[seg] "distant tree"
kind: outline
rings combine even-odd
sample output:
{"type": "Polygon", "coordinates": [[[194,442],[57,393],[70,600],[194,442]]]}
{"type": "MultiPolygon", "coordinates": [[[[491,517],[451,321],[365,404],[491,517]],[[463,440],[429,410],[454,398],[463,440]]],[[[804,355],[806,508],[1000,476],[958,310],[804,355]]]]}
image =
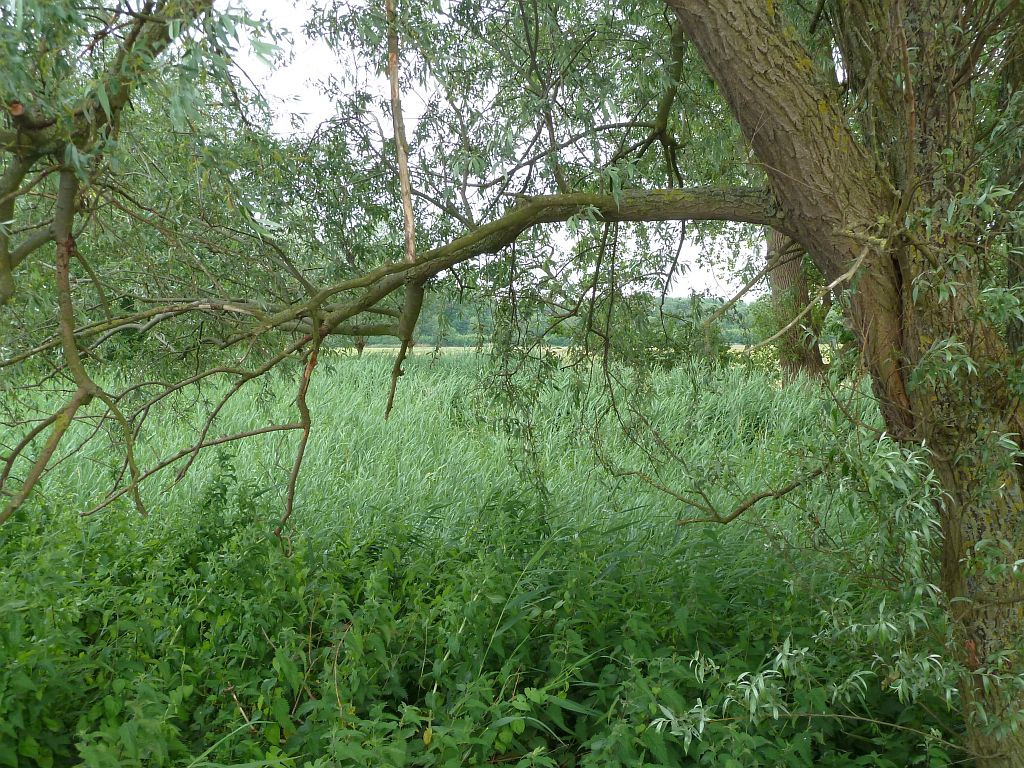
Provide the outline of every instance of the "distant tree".
{"type": "Polygon", "coordinates": [[[774,323],[773,334],[780,334],[775,342],[784,381],[789,381],[801,374],[813,377],[820,377],[826,371],[818,341],[821,320],[808,310],[812,305],[804,263],[805,254],[802,249],[791,240],[773,230],[767,230],[765,234],[767,279],[770,287],[774,323]]]}

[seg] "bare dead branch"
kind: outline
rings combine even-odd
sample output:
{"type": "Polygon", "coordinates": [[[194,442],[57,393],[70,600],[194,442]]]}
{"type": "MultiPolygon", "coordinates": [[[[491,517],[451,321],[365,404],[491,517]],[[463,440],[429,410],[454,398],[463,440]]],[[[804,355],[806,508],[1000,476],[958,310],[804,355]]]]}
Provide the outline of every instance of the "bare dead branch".
{"type": "Polygon", "coordinates": [[[284,527],[293,513],[296,487],[311,429],[312,422],[306,399],[312,374],[317,364],[320,351],[321,337],[319,330],[319,321],[314,318],[314,328],[312,346],[300,382],[296,399],[296,404],[300,414],[301,436],[289,477],[286,491],[285,510],[275,530],[275,535],[281,538],[284,527]]]}
{"type": "Polygon", "coordinates": [[[65,407],[48,423],[53,424],[53,429],[22,484],[21,488],[15,493],[6,506],[0,513],[0,524],[4,524],[24,502],[35,486],[45,470],[78,410],[88,399],[88,394],[79,388],[65,407]]]}
{"type": "Polygon", "coordinates": [[[677,524],[682,525],[702,523],[710,523],[727,524],[735,520],[764,499],[778,499],[799,488],[811,480],[821,476],[824,472],[824,467],[813,470],[808,474],[777,489],[771,489],[751,495],[739,504],[730,512],[724,515],[716,513],[706,518],[677,520],[677,524]]]}
{"type": "MultiPolygon", "coordinates": [[[[394,0],[384,0],[387,22],[388,66],[391,102],[403,213],[405,252],[405,261],[410,264],[416,263],[415,228],[411,181],[408,164],[408,149],[401,106],[399,74],[399,45],[396,13],[394,0]]],[[[392,409],[399,379],[403,372],[402,367],[408,350],[413,342],[413,336],[423,302],[423,279],[407,285],[405,302],[399,320],[401,346],[392,370],[389,392],[384,417],[388,418],[392,409]]]]}
{"type": "Polygon", "coordinates": [[[388,67],[391,105],[403,211],[405,250],[406,261],[412,263],[416,261],[415,232],[412,203],[411,181],[408,163],[408,148],[401,105],[399,74],[399,45],[396,13],[394,0],[384,0],[387,25],[388,67]]]}
{"type": "MultiPolygon", "coordinates": [[[[184,458],[207,448],[270,433],[301,429],[301,424],[290,423],[282,425],[274,425],[211,439],[192,445],[161,461],[140,475],[138,479],[139,484],[184,458]]],[[[82,517],[90,516],[105,508],[122,496],[129,492],[129,488],[125,487],[118,490],[89,510],[81,513],[82,517]]]]}

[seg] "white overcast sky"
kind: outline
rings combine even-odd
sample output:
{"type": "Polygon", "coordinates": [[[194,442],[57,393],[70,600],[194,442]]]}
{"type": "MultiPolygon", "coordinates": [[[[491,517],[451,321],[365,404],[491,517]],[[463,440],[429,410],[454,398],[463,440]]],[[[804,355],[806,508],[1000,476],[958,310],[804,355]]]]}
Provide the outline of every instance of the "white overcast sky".
{"type": "MultiPolygon", "coordinates": [[[[292,133],[292,116],[299,116],[301,133],[308,134],[334,114],[334,103],[322,94],[316,83],[331,75],[351,68],[355,62],[340,60],[323,41],[314,41],[305,35],[303,28],[315,6],[314,0],[245,0],[241,4],[254,16],[265,16],[279,30],[288,32],[292,40],[290,63],[270,68],[244,47],[238,62],[240,67],[264,93],[277,116],[274,126],[278,133],[292,133]]],[[[674,282],[670,295],[686,296],[692,291],[708,291],[714,295],[729,296],[739,287],[737,281],[728,279],[729,273],[697,265],[701,250],[689,241],[684,248],[682,261],[688,265],[684,275],[674,282]]],[[[385,81],[381,85],[383,97],[387,94],[385,81]]],[[[415,119],[415,115],[407,116],[407,120],[415,119]]],[[[366,79],[376,79],[368,74],[366,79]]]]}
{"type": "Polygon", "coordinates": [[[246,0],[242,3],[252,16],[268,18],[276,29],[291,34],[290,63],[269,67],[244,46],[238,64],[265,94],[278,117],[275,121],[275,130],[280,133],[291,133],[291,114],[304,114],[302,132],[308,134],[334,114],[333,102],[322,95],[317,83],[343,66],[325,42],[311,40],[302,29],[310,17],[313,4],[307,0],[246,0]]]}

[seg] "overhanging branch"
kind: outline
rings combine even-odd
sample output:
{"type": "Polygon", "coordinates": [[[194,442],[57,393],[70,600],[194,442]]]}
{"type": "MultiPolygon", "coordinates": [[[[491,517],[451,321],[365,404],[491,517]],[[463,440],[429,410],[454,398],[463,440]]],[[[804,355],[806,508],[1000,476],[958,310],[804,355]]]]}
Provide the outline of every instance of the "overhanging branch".
{"type": "Polygon", "coordinates": [[[323,334],[329,334],[339,324],[363,312],[374,311],[381,300],[404,286],[420,283],[458,264],[483,255],[495,253],[508,246],[526,231],[538,225],[564,222],[575,216],[590,213],[596,220],[610,222],[727,221],[772,227],[791,236],[790,228],[779,212],[770,191],[757,188],[702,187],[698,188],[626,191],[617,196],[585,193],[528,197],[502,216],[475,229],[443,246],[418,253],[414,263],[405,261],[390,263],[323,289],[302,303],[272,311],[257,324],[244,332],[243,337],[252,337],[293,322],[320,310],[324,312],[323,334]],[[360,296],[328,305],[328,300],[363,290],[360,296]]]}
{"type": "Polygon", "coordinates": [[[575,216],[589,213],[597,220],[610,222],[707,221],[727,221],[767,226],[789,234],[789,227],[778,211],[771,193],[764,189],[710,187],[643,191],[629,190],[617,196],[586,193],[530,197],[499,218],[482,226],[443,246],[419,253],[415,264],[405,263],[386,265],[364,276],[323,290],[310,303],[320,306],[333,296],[350,289],[366,288],[361,297],[341,305],[324,320],[327,329],[368,309],[401,286],[426,280],[455,265],[482,255],[495,253],[508,246],[526,231],[538,225],[564,222],[575,216]]]}

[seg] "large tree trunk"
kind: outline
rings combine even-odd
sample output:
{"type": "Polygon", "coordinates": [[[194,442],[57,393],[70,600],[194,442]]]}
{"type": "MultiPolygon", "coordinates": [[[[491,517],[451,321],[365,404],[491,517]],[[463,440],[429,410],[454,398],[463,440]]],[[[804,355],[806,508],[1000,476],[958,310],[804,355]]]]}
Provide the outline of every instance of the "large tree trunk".
{"type": "Polygon", "coordinates": [[[810,57],[769,15],[769,6],[735,0],[707,3],[697,0],[670,0],[769,176],[790,230],[830,282],[842,276],[856,261],[861,266],[857,291],[852,299],[851,320],[891,431],[904,437],[914,431],[899,351],[902,335],[899,268],[890,254],[878,248],[881,224],[896,208],[891,186],[879,174],[875,159],[855,140],[833,98],[815,85],[810,57]]]}
{"type": "Polygon", "coordinates": [[[961,57],[973,47],[964,37],[963,4],[916,0],[900,4],[852,2],[838,5],[857,18],[839,45],[861,46],[860,55],[843,55],[854,88],[859,80],[858,61],[886,60],[870,86],[866,115],[858,116],[862,140],[854,137],[835,94],[818,86],[811,61],[771,4],[740,0],[668,0],[722,92],[773,185],[790,230],[830,281],[856,270],[849,314],[889,432],[901,439],[923,442],[947,497],[940,510],[945,535],[942,581],[956,635],[956,651],[966,670],[962,693],[969,748],[984,768],[1024,768],[1024,689],[1024,584],[1013,565],[1024,553],[1024,509],[1021,467],[1013,462],[1024,426],[1021,407],[1008,382],[1009,358],[998,329],[989,326],[980,309],[982,255],[971,251],[985,225],[952,237],[940,219],[972,191],[974,161],[968,86],[961,57]]]}
{"type": "Polygon", "coordinates": [[[804,250],[790,239],[774,230],[766,229],[766,245],[767,274],[771,295],[772,311],[777,332],[791,325],[775,342],[784,383],[788,383],[803,375],[814,378],[820,377],[826,369],[820,352],[817,331],[809,314],[801,321],[796,321],[797,317],[810,303],[807,279],[803,264],[804,250]]]}

